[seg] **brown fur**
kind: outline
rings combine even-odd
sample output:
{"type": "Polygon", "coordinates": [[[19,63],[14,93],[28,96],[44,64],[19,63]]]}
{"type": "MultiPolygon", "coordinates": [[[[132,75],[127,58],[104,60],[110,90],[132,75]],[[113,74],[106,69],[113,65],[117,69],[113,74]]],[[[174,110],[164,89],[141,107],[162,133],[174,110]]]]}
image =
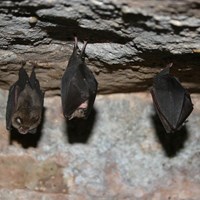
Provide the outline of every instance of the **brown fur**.
{"type": "Polygon", "coordinates": [[[17,101],[16,108],[16,109],[12,117],[12,124],[20,133],[25,134],[32,130],[37,128],[41,121],[41,117],[42,113],[41,108],[41,104],[39,100],[39,97],[36,91],[34,90],[27,84],[25,87],[25,88],[20,94],[17,101]]]}

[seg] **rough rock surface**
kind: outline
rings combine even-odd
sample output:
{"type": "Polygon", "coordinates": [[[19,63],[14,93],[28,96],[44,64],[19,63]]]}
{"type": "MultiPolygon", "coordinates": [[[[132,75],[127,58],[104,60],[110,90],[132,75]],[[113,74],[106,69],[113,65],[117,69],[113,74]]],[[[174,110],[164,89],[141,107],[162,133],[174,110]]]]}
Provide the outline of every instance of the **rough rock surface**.
{"type": "Polygon", "coordinates": [[[146,93],[141,93],[106,95],[99,95],[96,100],[95,105],[95,109],[87,125],[80,122],[75,121],[67,125],[61,114],[60,97],[49,97],[45,99],[45,103],[44,124],[40,133],[33,135],[29,134],[25,135],[9,134],[5,128],[5,112],[7,92],[0,90],[0,200],[41,200],[137,200],[200,200],[200,146],[199,148],[200,138],[199,132],[200,126],[200,96],[193,94],[192,98],[195,108],[186,125],[181,131],[173,134],[166,134],[154,113],[150,94],[146,93]],[[80,123],[80,129],[74,129],[75,123],[80,123]]]}
{"type": "Polygon", "coordinates": [[[0,1],[0,87],[7,90],[0,90],[0,200],[101,200],[200,200],[200,138],[199,134],[200,126],[200,91],[200,4],[199,0],[165,1],[149,0],[83,0],[12,0],[0,1]],[[83,121],[73,121],[67,124],[62,115],[60,101],[60,97],[55,95],[60,93],[60,79],[66,66],[73,47],[73,37],[75,33],[79,37],[80,45],[86,39],[89,43],[86,49],[86,62],[95,75],[99,83],[99,94],[113,93],[138,92],[125,94],[98,95],[95,104],[95,109],[86,125],[83,121]],[[18,71],[23,61],[27,61],[25,68],[29,71],[35,62],[37,76],[46,95],[45,102],[44,123],[37,134],[20,135],[15,133],[8,133],[5,127],[5,109],[9,86],[16,81],[18,71]],[[152,77],[168,62],[174,62],[173,72],[192,93],[192,98],[195,108],[186,125],[181,131],[174,134],[166,134],[154,112],[150,95],[146,92],[152,84],[152,77]]]}
{"type": "Polygon", "coordinates": [[[30,70],[33,61],[38,65],[36,71],[41,82],[42,88],[49,94],[59,94],[60,79],[67,64],[68,59],[72,51],[73,43],[73,35],[76,34],[81,41],[85,40],[89,41],[86,51],[88,65],[95,74],[99,83],[99,93],[127,92],[136,91],[143,91],[147,89],[151,86],[153,76],[168,62],[174,62],[174,71],[184,84],[192,91],[200,92],[200,72],[199,68],[200,54],[200,4],[199,0],[191,0],[177,1],[171,0],[161,1],[153,0],[149,1],[143,0],[134,1],[130,0],[71,0],[67,1],[63,0],[21,0],[11,1],[0,1],[0,87],[6,89],[17,79],[16,75],[22,61],[27,61],[27,68],[30,70]]]}

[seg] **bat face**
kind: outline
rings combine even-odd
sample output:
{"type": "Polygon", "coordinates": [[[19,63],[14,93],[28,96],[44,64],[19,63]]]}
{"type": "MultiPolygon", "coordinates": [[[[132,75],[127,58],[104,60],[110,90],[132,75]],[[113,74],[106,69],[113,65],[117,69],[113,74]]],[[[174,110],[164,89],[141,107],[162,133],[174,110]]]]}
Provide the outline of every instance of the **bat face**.
{"type": "Polygon", "coordinates": [[[40,123],[41,119],[40,115],[38,115],[39,110],[34,110],[29,114],[27,116],[27,111],[22,109],[22,110],[17,112],[13,114],[12,121],[12,126],[17,129],[19,133],[24,134],[28,133],[28,132],[33,133],[37,130],[34,130],[37,128],[40,123]]]}
{"type": "Polygon", "coordinates": [[[43,107],[43,101],[44,95],[40,89],[40,86],[38,81],[35,75],[34,68],[30,77],[30,79],[28,76],[26,72],[22,67],[19,72],[19,80],[10,88],[8,100],[7,105],[6,117],[7,129],[11,130],[13,126],[14,128],[18,130],[18,132],[22,134],[31,133],[35,133],[39,124],[40,124],[41,120],[42,113],[43,107]]]}
{"type": "Polygon", "coordinates": [[[157,113],[166,131],[166,132],[171,133],[169,132],[174,132],[180,129],[185,121],[192,111],[193,109],[193,105],[189,94],[185,88],[181,85],[177,78],[169,74],[171,65],[173,64],[170,64],[157,75],[155,76],[153,86],[151,90],[151,93],[154,105],[157,113]]]}
{"type": "Polygon", "coordinates": [[[98,84],[94,76],[90,70],[86,65],[84,61],[84,54],[86,46],[86,41],[84,44],[81,50],[78,47],[77,42],[77,38],[75,38],[75,43],[73,52],[69,60],[68,65],[63,75],[61,82],[61,96],[63,111],[64,116],[69,120],[75,118],[82,118],[86,119],[90,113],[94,103],[97,91],[98,84]]]}

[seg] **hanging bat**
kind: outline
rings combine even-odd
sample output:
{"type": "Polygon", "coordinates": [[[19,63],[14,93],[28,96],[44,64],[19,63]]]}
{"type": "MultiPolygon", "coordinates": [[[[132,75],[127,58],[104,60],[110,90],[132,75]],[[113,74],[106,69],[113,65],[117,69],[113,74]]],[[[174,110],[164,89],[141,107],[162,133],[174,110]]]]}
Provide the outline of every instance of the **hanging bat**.
{"type": "Polygon", "coordinates": [[[165,67],[159,74],[155,76],[152,89],[151,88],[151,93],[154,105],[157,113],[167,133],[174,132],[180,129],[189,115],[190,115],[193,109],[193,105],[191,100],[190,95],[187,90],[183,87],[176,77],[172,76],[170,73],[170,69],[172,65],[172,63],[171,63],[165,67]]]}
{"type": "Polygon", "coordinates": [[[12,130],[13,126],[19,133],[23,134],[30,133],[36,133],[38,125],[40,124],[42,116],[43,106],[44,93],[40,90],[40,86],[39,82],[36,77],[35,72],[33,67],[30,77],[28,76],[26,71],[25,70],[22,65],[19,71],[19,77],[17,81],[10,87],[8,99],[7,103],[6,116],[6,126],[7,130],[12,130]]]}
{"type": "Polygon", "coordinates": [[[61,97],[62,103],[63,113],[66,118],[66,119],[70,120],[74,118],[80,118],[87,119],[87,118],[91,111],[96,97],[97,90],[98,84],[93,74],[90,70],[86,65],[84,60],[85,56],[84,56],[87,43],[85,41],[81,50],[78,47],[78,42],[76,36],[75,38],[75,42],[73,52],[69,60],[68,65],[62,77],[61,84],[61,97]]]}

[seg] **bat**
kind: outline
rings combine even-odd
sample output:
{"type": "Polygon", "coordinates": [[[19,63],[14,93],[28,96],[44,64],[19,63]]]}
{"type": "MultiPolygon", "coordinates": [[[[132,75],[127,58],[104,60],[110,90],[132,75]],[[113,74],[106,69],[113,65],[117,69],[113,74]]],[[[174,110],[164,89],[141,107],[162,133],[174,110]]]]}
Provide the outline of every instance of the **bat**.
{"type": "Polygon", "coordinates": [[[78,118],[87,119],[92,109],[96,96],[98,84],[93,74],[87,66],[86,67],[85,60],[85,50],[87,43],[88,42],[84,42],[82,49],[80,50],[78,46],[78,41],[76,37],[75,36],[75,40],[73,52],[71,56],[70,57],[67,67],[62,77],[61,82],[61,98],[63,111],[63,115],[64,115],[66,119],[70,120],[74,118],[78,118]]]}
{"type": "Polygon", "coordinates": [[[43,108],[44,93],[41,91],[39,82],[36,77],[35,72],[33,67],[30,77],[28,75],[24,68],[22,66],[19,71],[19,77],[17,81],[10,87],[9,92],[7,103],[6,114],[6,126],[7,130],[13,130],[13,126],[19,133],[23,134],[32,133],[36,133],[38,127],[41,121],[42,116],[43,108]]]}
{"type": "Polygon", "coordinates": [[[193,105],[190,96],[189,92],[183,87],[177,78],[170,74],[170,68],[172,67],[172,63],[170,63],[159,73],[155,76],[153,83],[153,86],[150,92],[151,92],[152,97],[155,109],[167,133],[176,132],[174,131],[180,130],[183,125],[185,121],[191,113],[193,109],[193,105]]]}

